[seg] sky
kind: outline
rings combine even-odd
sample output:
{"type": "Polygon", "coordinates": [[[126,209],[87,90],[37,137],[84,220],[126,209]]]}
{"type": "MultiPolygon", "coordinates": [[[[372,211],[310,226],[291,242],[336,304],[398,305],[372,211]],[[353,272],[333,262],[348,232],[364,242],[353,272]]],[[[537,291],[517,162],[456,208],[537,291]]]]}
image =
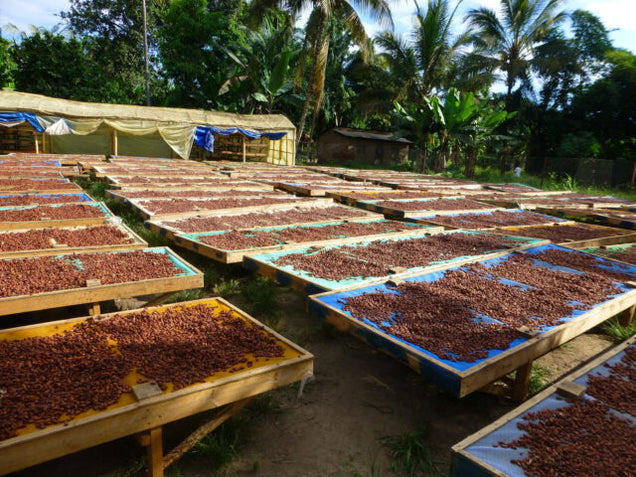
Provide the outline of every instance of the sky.
{"type": "MultiPolygon", "coordinates": [[[[615,47],[624,48],[636,53],[636,0],[570,0],[565,3],[565,10],[585,9],[590,11],[599,17],[608,29],[612,31],[610,35],[615,47]]],[[[9,23],[13,24],[23,31],[28,31],[29,24],[49,29],[61,21],[58,15],[60,11],[69,9],[69,0],[0,0],[0,26],[3,30],[3,36],[7,36],[4,26],[9,23]]],[[[411,28],[413,20],[414,4],[412,0],[389,0],[392,9],[396,30],[400,33],[407,33],[411,28]]],[[[457,17],[461,20],[467,10],[481,6],[488,7],[497,10],[500,0],[464,0],[458,11],[457,17]]],[[[365,22],[368,34],[372,36],[383,29],[380,25],[369,22],[365,22]]],[[[419,0],[420,5],[425,5],[427,0],[419,0]]],[[[459,22],[456,29],[460,29],[459,22]]]]}

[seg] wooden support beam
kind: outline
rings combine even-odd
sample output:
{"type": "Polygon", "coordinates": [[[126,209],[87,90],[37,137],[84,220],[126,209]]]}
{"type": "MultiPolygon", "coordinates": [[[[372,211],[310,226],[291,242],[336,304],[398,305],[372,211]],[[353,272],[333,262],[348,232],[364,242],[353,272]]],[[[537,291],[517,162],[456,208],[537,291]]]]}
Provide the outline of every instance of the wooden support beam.
{"type": "Polygon", "coordinates": [[[241,135],[242,139],[242,162],[246,163],[246,139],[244,135],[241,135]]]}
{"type": "Polygon", "coordinates": [[[516,371],[515,380],[513,384],[512,391],[512,399],[517,402],[522,402],[527,398],[532,368],[533,361],[532,360],[519,367],[516,371]]]}
{"type": "Polygon", "coordinates": [[[627,327],[630,326],[633,321],[633,319],[636,309],[636,305],[634,305],[629,308],[625,310],[620,313],[620,322],[621,326],[627,327]]]}
{"type": "Polygon", "coordinates": [[[155,306],[160,304],[178,292],[172,291],[171,291],[160,295],[152,300],[143,305],[143,307],[155,306]]]}
{"type": "Polygon", "coordinates": [[[164,469],[178,460],[203,438],[245,407],[252,398],[247,398],[235,402],[229,405],[219,413],[211,420],[202,425],[174,448],[163,458],[163,467],[164,469]]]}
{"type": "Polygon", "coordinates": [[[164,473],[163,458],[162,427],[157,427],[148,431],[148,436],[146,448],[147,450],[147,459],[148,463],[147,474],[150,477],[163,477],[164,473]]]}
{"type": "Polygon", "coordinates": [[[101,308],[100,303],[89,304],[88,311],[89,315],[93,316],[98,315],[101,313],[101,308]]]}

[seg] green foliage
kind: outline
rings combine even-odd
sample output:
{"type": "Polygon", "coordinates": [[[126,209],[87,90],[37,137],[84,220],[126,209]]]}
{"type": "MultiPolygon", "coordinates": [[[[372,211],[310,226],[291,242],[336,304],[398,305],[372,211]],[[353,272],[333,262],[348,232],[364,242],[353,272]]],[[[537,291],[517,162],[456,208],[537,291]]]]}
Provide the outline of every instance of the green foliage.
{"type": "Polygon", "coordinates": [[[268,318],[276,318],[279,312],[278,305],[279,288],[275,282],[264,276],[259,275],[244,283],[241,289],[242,295],[248,301],[249,312],[259,316],[260,317],[265,316],[268,318]]]}
{"type": "Polygon", "coordinates": [[[226,280],[222,279],[217,283],[215,283],[212,287],[213,294],[225,297],[237,294],[241,291],[241,285],[239,280],[235,279],[230,279],[226,280]]]}
{"type": "Polygon", "coordinates": [[[166,304],[189,301],[193,300],[197,300],[205,297],[205,291],[202,289],[192,289],[190,290],[182,290],[172,296],[162,303],[166,304]]]}
{"type": "Polygon", "coordinates": [[[0,88],[13,86],[14,72],[16,68],[15,62],[11,55],[11,43],[1,36],[2,32],[0,28],[0,88]]]}
{"type": "Polygon", "coordinates": [[[530,377],[528,389],[529,396],[535,395],[549,384],[548,377],[549,379],[549,370],[541,365],[533,364],[530,377]]]}
{"type": "Polygon", "coordinates": [[[619,317],[614,317],[604,323],[601,327],[602,332],[616,341],[619,342],[625,341],[636,334],[636,320],[632,320],[632,322],[627,326],[621,325],[619,317]]]}
{"type": "Polygon", "coordinates": [[[564,135],[558,151],[558,155],[564,157],[575,157],[579,158],[598,157],[601,151],[601,145],[592,131],[581,131],[576,133],[571,133],[564,135]]]}
{"type": "Polygon", "coordinates": [[[380,439],[383,444],[387,447],[392,458],[392,471],[397,474],[412,476],[421,475],[437,475],[439,472],[430,454],[427,442],[430,436],[430,431],[427,425],[420,425],[414,430],[401,435],[395,435],[385,436],[380,439]]]}

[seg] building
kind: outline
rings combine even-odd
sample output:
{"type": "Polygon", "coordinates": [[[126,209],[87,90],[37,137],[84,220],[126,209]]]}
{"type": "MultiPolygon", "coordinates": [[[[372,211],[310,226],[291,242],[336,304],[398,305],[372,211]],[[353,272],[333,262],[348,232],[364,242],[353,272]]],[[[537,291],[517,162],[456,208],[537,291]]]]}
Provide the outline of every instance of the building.
{"type": "Polygon", "coordinates": [[[361,163],[381,165],[394,165],[406,162],[409,156],[409,148],[412,142],[402,138],[395,138],[391,132],[384,132],[345,128],[334,128],[323,133],[319,136],[317,146],[317,157],[319,163],[357,164],[361,163]]]}

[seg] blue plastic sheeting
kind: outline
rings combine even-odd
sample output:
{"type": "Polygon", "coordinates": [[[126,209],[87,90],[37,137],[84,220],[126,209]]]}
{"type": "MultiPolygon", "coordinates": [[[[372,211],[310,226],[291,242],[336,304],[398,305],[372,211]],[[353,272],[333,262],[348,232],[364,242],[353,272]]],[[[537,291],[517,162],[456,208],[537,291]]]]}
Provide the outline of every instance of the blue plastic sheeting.
{"type": "Polygon", "coordinates": [[[501,442],[511,442],[520,438],[526,432],[518,429],[517,425],[524,421],[523,416],[530,412],[536,412],[545,409],[557,409],[569,406],[569,403],[553,394],[538,403],[523,414],[505,424],[494,432],[487,435],[472,445],[466,448],[466,452],[486,463],[510,476],[524,476],[526,475],[521,467],[511,463],[512,460],[517,460],[525,458],[528,452],[527,449],[521,448],[515,449],[499,447],[494,447],[501,442]]]}
{"type": "MultiPolygon", "coordinates": [[[[510,461],[522,459],[527,456],[527,449],[523,448],[513,449],[494,446],[502,442],[513,442],[526,433],[518,428],[519,423],[525,422],[524,415],[546,409],[557,409],[566,407],[570,404],[553,393],[512,420],[503,425],[466,448],[465,452],[487,464],[511,476],[525,476],[524,470],[510,461]]],[[[625,354],[624,350],[582,376],[573,381],[586,386],[590,375],[598,375],[607,376],[612,374],[606,364],[610,366],[620,362],[625,354]]],[[[475,464],[462,459],[462,462],[455,462],[453,475],[457,476],[470,475],[480,475],[479,470],[474,468],[475,464]]],[[[634,417],[627,414],[612,410],[622,417],[635,421],[634,417]]],[[[586,399],[595,400],[592,396],[585,394],[586,399]]]]}
{"type": "MultiPolygon", "coordinates": [[[[459,371],[466,371],[480,364],[525,342],[527,338],[519,338],[511,342],[507,349],[501,350],[488,350],[487,357],[470,362],[453,361],[441,359],[439,356],[416,345],[391,334],[383,331],[374,323],[363,317],[364,323],[391,337],[420,352],[459,371]]],[[[350,312],[343,310],[343,300],[360,295],[377,292],[397,294],[396,290],[383,284],[341,292],[337,292],[317,298],[319,301],[336,309],[355,320],[360,321],[352,316],[350,312]]],[[[591,307],[580,310],[573,310],[571,315],[562,317],[556,325],[538,327],[539,332],[543,333],[574,319],[590,311],[595,306],[599,306],[630,290],[625,284],[614,283],[622,291],[615,295],[608,296],[606,300],[591,307]]],[[[403,281],[417,283],[425,282],[431,283],[443,278],[448,271],[455,270],[465,270],[471,265],[464,265],[437,272],[430,273],[406,279],[403,281]]],[[[527,254],[538,255],[543,252],[553,249],[566,251],[572,253],[582,253],[563,247],[550,244],[524,250],[527,254]]],[[[624,273],[628,273],[636,277],[636,266],[627,266],[601,259],[607,269],[619,269],[624,273]]],[[[564,271],[575,274],[581,274],[581,271],[564,267],[557,267],[535,257],[534,265],[547,269],[564,271]]],[[[508,256],[502,256],[478,262],[486,267],[492,267],[504,262],[508,256]]],[[[520,288],[527,287],[527,284],[517,283],[520,288]]],[[[484,321],[484,317],[480,317],[477,322],[484,321]]],[[[506,283],[514,283],[510,281],[506,283]]]]}
{"type": "Polygon", "coordinates": [[[194,142],[196,145],[208,151],[213,152],[214,150],[214,144],[215,134],[222,135],[241,134],[251,139],[256,139],[262,137],[266,137],[272,140],[281,140],[288,132],[271,132],[261,133],[247,130],[240,128],[231,128],[225,129],[212,126],[197,126],[195,131],[194,142]]]}
{"type": "Polygon", "coordinates": [[[35,131],[39,132],[43,132],[45,129],[40,124],[37,119],[36,115],[32,113],[20,112],[0,112],[0,122],[11,122],[26,121],[33,127],[35,131]]]}

